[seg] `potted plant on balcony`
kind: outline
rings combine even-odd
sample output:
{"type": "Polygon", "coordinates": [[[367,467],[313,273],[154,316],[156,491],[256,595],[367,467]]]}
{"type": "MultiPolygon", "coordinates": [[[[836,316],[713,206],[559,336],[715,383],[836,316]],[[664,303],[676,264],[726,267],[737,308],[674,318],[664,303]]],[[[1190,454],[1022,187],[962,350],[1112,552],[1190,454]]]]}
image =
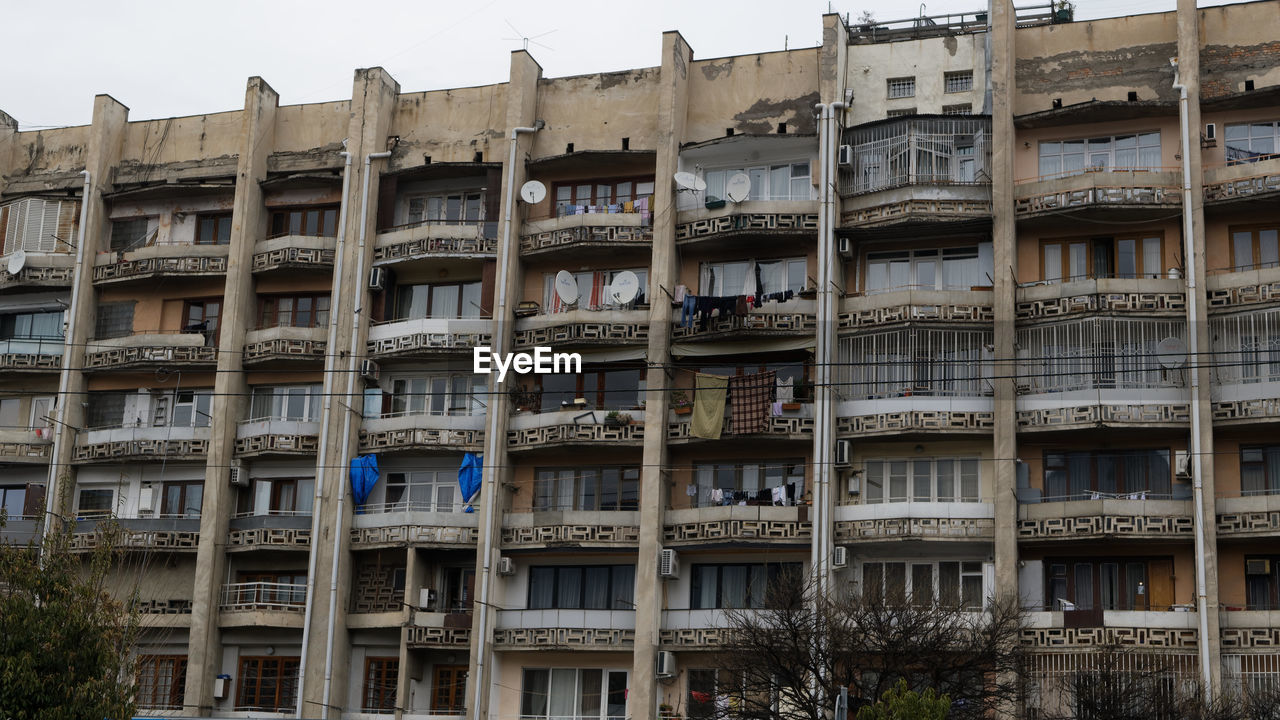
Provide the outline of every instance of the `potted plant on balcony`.
{"type": "Polygon", "coordinates": [[[682,390],[674,390],[671,395],[671,405],[675,414],[683,416],[691,414],[693,410],[693,405],[686,392],[682,390]]]}
{"type": "Polygon", "coordinates": [[[605,421],[605,425],[613,427],[623,427],[631,424],[633,420],[632,416],[626,413],[614,410],[609,412],[606,416],[605,421]]]}

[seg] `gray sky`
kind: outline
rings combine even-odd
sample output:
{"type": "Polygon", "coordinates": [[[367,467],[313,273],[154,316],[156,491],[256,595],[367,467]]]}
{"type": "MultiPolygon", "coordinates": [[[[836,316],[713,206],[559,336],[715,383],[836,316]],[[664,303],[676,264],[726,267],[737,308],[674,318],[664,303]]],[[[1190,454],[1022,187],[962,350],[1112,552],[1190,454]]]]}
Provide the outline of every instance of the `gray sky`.
{"type": "MultiPolygon", "coordinates": [[[[89,123],[94,94],[108,93],[129,107],[132,120],[233,110],[242,107],[247,77],[260,74],[290,104],[349,98],[354,68],[384,66],[407,92],[505,82],[509,69],[509,52],[522,46],[513,27],[534,40],[529,49],[549,78],[658,65],[662,31],[680,29],[698,59],[813,46],[821,40],[821,14],[828,11],[828,0],[658,0],[628,4],[582,0],[370,0],[340,3],[329,0],[218,0],[214,2],[69,0],[61,2],[9,2],[5,8],[7,72],[0,76],[0,109],[19,119],[22,129],[89,123]]],[[[1173,10],[1175,0],[1076,0],[1078,19],[1173,10]]],[[[831,0],[830,9],[855,16],[867,9],[881,22],[917,16],[921,7],[882,0],[831,0]]],[[[926,15],[972,11],[985,7],[985,0],[928,0],[926,15]]],[[[1201,1],[1200,6],[1225,4],[1224,0],[1201,1]]],[[[1037,4],[1041,0],[1020,0],[1019,6],[1037,4]]]]}

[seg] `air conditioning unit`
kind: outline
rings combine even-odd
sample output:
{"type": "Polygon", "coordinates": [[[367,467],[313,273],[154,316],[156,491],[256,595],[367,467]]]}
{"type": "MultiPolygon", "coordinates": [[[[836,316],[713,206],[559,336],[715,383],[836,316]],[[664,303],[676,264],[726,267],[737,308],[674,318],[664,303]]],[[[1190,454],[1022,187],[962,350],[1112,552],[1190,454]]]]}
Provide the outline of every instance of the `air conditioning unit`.
{"type": "Polygon", "coordinates": [[[138,513],[152,513],[155,509],[155,492],[153,487],[149,485],[140,487],[138,513]]]}
{"type": "Polygon", "coordinates": [[[656,675],[660,678],[670,678],[676,676],[676,671],[675,654],[670,651],[659,651],[657,655],[657,670],[656,675]]]}
{"type": "Polygon", "coordinates": [[[214,699],[219,700],[225,700],[229,695],[232,678],[229,674],[220,674],[215,677],[213,692],[214,699]]]}
{"type": "Polygon", "coordinates": [[[515,574],[516,570],[515,564],[512,558],[508,557],[500,557],[498,562],[497,569],[498,574],[504,576],[511,576],[515,574]]]}
{"type": "Polygon", "coordinates": [[[851,474],[847,482],[847,491],[849,495],[856,495],[860,494],[861,486],[861,477],[857,474],[851,474]]]}
{"type": "Polygon", "coordinates": [[[229,471],[229,479],[231,485],[241,487],[248,487],[250,483],[247,470],[244,468],[242,463],[238,461],[232,461],[229,471]]]}
{"type": "Polygon", "coordinates": [[[1190,479],[1193,473],[1190,455],[1187,451],[1175,451],[1175,471],[1178,477],[1184,479],[1190,479]]]}
{"type": "Polygon", "coordinates": [[[677,579],[679,576],[679,564],[678,555],[676,551],[672,549],[662,549],[660,553],[659,566],[659,573],[660,577],[668,579],[677,579]]]}
{"type": "Polygon", "coordinates": [[[436,594],[434,590],[430,588],[420,588],[418,608],[422,610],[434,610],[436,601],[436,594]]]}
{"type": "Polygon", "coordinates": [[[840,145],[838,151],[838,164],[841,166],[852,166],[854,163],[854,156],[853,147],[850,145],[840,145]]]}
{"type": "Polygon", "coordinates": [[[1207,142],[1216,142],[1216,123],[1207,123],[1205,126],[1205,130],[1203,139],[1207,142]]]}
{"type": "Polygon", "coordinates": [[[837,441],[835,449],[835,456],[834,465],[837,467],[848,467],[851,463],[852,440],[846,439],[842,439],[837,441]]]}
{"type": "Polygon", "coordinates": [[[387,278],[387,273],[386,268],[380,267],[373,267],[370,272],[369,281],[369,289],[377,291],[385,289],[387,278]]]}
{"type": "Polygon", "coordinates": [[[377,363],[372,360],[365,359],[360,362],[359,369],[359,373],[364,379],[375,382],[379,380],[380,376],[380,369],[377,363]]]}
{"type": "Polygon", "coordinates": [[[836,569],[842,569],[847,567],[847,548],[843,546],[835,546],[832,555],[832,567],[836,569]]]}
{"type": "Polygon", "coordinates": [[[852,243],[850,238],[846,237],[841,237],[837,239],[838,252],[841,256],[848,257],[852,255],[852,243]]]}
{"type": "Polygon", "coordinates": [[[1246,562],[1246,575],[1270,575],[1271,571],[1271,561],[1266,559],[1248,559],[1246,562]]]}

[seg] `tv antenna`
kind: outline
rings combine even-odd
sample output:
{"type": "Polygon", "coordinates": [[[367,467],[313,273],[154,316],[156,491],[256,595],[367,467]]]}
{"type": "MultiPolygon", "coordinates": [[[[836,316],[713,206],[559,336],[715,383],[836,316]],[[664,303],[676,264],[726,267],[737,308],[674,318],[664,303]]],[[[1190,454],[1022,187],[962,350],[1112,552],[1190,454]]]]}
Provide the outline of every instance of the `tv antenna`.
{"type": "Polygon", "coordinates": [[[536,35],[528,36],[523,33],[508,20],[504,19],[504,21],[511,29],[515,33],[517,37],[507,37],[502,39],[507,40],[517,40],[522,42],[524,50],[528,50],[531,43],[546,49],[554,51],[554,48],[537,41],[538,38],[544,37],[555,32],[555,29],[536,35]]]}

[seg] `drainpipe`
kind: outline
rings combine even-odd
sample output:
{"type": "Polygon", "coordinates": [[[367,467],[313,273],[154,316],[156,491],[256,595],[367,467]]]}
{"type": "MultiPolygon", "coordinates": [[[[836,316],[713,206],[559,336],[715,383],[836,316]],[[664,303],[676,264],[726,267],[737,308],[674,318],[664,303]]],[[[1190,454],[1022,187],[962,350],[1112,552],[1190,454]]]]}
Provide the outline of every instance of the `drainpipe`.
{"type": "Polygon", "coordinates": [[[1205,513],[1202,477],[1199,364],[1199,346],[1196,324],[1198,300],[1192,200],[1189,127],[1188,88],[1180,82],[1177,58],[1170,60],[1175,72],[1173,88],[1179,92],[1179,102],[1183,187],[1183,236],[1185,241],[1188,341],[1189,356],[1194,364],[1190,373],[1191,437],[1191,455],[1194,461],[1193,486],[1194,494],[1197,610],[1199,617],[1199,639],[1198,646],[1204,691],[1207,701],[1212,699],[1212,674],[1208,644],[1209,632],[1207,610],[1208,605],[1205,554],[1205,513]]]}
{"type": "MultiPolygon", "coordinates": [[[[838,177],[839,113],[847,107],[846,103],[838,101],[830,104],[828,110],[827,153],[828,180],[824,188],[826,196],[826,233],[822,240],[822,250],[827,259],[827,276],[824,280],[824,306],[826,310],[826,327],[823,332],[826,343],[827,388],[824,397],[822,423],[824,427],[824,450],[830,460],[834,461],[835,429],[835,397],[834,380],[837,355],[834,334],[838,311],[835,279],[839,265],[835,239],[835,230],[838,223],[834,194],[838,177]]],[[[833,544],[834,517],[823,517],[823,564],[829,587],[833,544]]],[[[832,483],[835,470],[832,462],[824,462],[824,512],[833,513],[834,501],[832,483]]]]}
{"type": "MultiPolygon", "coordinates": [[[[488,685],[484,676],[488,658],[487,616],[490,608],[489,597],[492,570],[493,526],[496,518],[498,470],[491,452],[482,465],[483,482],[481,496],[483,500],[486,530],[484,539],[478,604],[480,609],[475,619],[478,624],[475,634],[477,640],[475,692],[472,717],[477,719],[482,695],[488,685]]],[[[496,331],[492,333],[493,353],[498,354],[504,353],[505,335],[505,320],[508,314],[507,288],[512,254],[512,220],[515,197],[514,179],[519,134],[532,134],[542,128],[543,124],[540,120],[535,127],[513,127],[509,140],[508,174],[504,204],[503,239],[498,255],[500,261],[497,270],[497,299],[491,319],[496,331]],[[497,325],[500,322],[504,324],[500,330],[497,325]]],[[[500,426],[499,415],[491,405],[487,414],[486,447],[496,442],[503,430],[500,426]]],[[[490,403],[502,402],[495,378],[490,403]]]]}
{"type": "Polygon", "coordinates": [[[829,106],[823,102],[814,105],[818,116],[819,136],[819,188],[820,210],[818,218],[818,269],[817,308],[818,332],[816,344],[814,376],[815,408],[815,424],[813,457],[812,518],[811,572],[817,580],[817,591],[824,594],[826,589],[825,562],[823,479],[826,471],[827,425],[822,421],[824,400],[827,396],[829,372],[826,331],[823,325],[824,309],[823,293],[826,288],[828,257],[826,251],[826,237],[828,229],[828,131],[829,106]]]}
{"type": "MultiPolygon", "coordinates": [[[[69,359],[76,350],[72,333],[70,332],[71,324],[75,322],[81,300],[80,281],[86,250],[86,226],[90,196],[92,189],[91,172],[86,169],[81,172],[84,180],[74,268],[71,300],[68,310],[68,321],[64,323],[64,346],[56,409],[58,429],[60,432],[68,427],[66,423],[69,398],[70,371],[67,366],[69,359]]],[[[55,461],[51,463],[47,483],[45,503],[45,513],[40,523],[40,539],[42,548],[50,520],[54,513],[57,493],[55,493],[58,469],[55,454],[55,461]]]]}
{"type": "MultiPolygon", "coordinates": [[[[336,295],[331,301],[332,309],[326,351],[328,355],[336,345],[339,314],[337,310],[341,298],[343,261],[349,175],[352,162],[350,153],[343,149],[339,154],[344,160],[341,201],[336,244],[334,278],[333,288],[336,295]]],[[[325,450],[328,446],[328,418],[332,403],[332,384],[333,371],[324,372],[323,387],[323,409],[319,440],[313,504],[311,536],[313,540],[320,536],[321,516],[317,510],[321,505],[324,486],[323,480],[326,474],[325,459],[325,450]]],[[[305,678],[318,558],[313,546],[309,554],[308,582],[299,673],[299,685],[305,678]]],[[[297,699],[296,718],[303,718],[303,693],[299,691],[297,699]]],[[[345,149],[348,141],[344,139],[342,143],[345,149]]]]}

